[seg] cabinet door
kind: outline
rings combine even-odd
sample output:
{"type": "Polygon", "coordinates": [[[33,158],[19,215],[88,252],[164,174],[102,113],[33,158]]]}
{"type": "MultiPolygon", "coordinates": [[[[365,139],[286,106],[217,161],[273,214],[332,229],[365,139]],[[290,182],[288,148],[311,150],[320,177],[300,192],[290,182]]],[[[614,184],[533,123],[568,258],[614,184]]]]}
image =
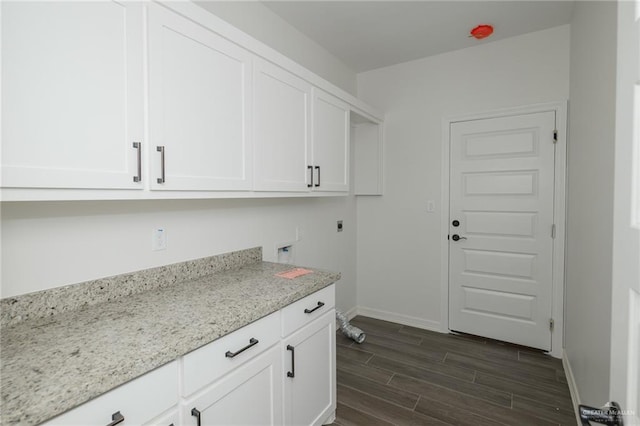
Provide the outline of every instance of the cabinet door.
{"type": "Polygon", "coordinates": [[[199,25],[156,4],[150,4],[149,9],[149,79],[151,189],[160,190],[251,190],[251,150],[249,120],[251,96],[251,53],[199,25]],[[163,147],[164,152],[160,152],[157,147],[163,147]]]}
{"type": "Polygon", "coordinates": [[[314,88],[313,93],[313,148],[312,163],[314,168],[313,189],[320,191],[334,191],[349,192],[349,171],[350,109],[348,105],[333,96],[314,88]]]}
{"type": "Polygon", "coordinates": [[[336,375],[335,352],[335,310],[332,309],[324,315],[300,330],[287,339],[284,345],[285,353],[284,364],[287,371],[284,375],[285,385],[285,425],[320,425],[336,410],[336,375]]]}
{"type": "Polygon", "coordinates": [[[282,425],[282,355],[280,347],[277,345],[233,371],[202,392],[197,396],[183,403],[183,419],[185,425],[218,425],[222,426],[245,425],[257,426],[262,425],[282,425]],[[200,422],[196,419],[199,412],[200,422]]]}
{"type": "Polygon", "coordinates": [[[1,2],[2,36],[2,187],[19,188],[142,188],[142,183],[137,179],[139,151],[133,144],[143,140],[143,94],[142,7],[140,3],[97,1],[88,2],[1,2]]]}
{"type": "Polygon", "coordinates": [[[310,173],[307,168],[310,164],[310,141],[309,110],[311,86],[303,80],[276,66],[261,60],[256,60],[254,74],[254,112],[255,172],[254,189],[260,191],[309,191],[310,173]]]}

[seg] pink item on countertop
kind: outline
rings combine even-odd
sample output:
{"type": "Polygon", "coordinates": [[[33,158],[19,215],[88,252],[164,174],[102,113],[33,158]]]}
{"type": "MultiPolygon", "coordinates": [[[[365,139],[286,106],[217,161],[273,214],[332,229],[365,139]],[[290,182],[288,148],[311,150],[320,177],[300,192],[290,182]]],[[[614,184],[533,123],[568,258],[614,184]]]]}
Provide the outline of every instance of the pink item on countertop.
{"type": "Polygon", "coordinates": [[[314,271],[302,268],[294,268],[294,269],[275,274],[276,276],[289,279],[293,279],[302,276],[312,273],[314,271]]]}

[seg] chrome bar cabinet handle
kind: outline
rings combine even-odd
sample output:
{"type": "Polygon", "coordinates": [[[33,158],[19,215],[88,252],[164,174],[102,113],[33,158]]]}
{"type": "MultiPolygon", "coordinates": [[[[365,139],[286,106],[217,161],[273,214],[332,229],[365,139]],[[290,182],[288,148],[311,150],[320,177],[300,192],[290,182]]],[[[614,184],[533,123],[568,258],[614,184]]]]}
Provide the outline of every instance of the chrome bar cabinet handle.
{"type": "Polygon", "coordinates": [[[141,182],[142,178],[142,174],[141,153],[141,142],[133,142],[133,148],[137,150],[137,175],[133,177],[133,181],[136,182],[141,182]]]}
{"type": "Polygon", "coordinates": [[[165,147],[163,146],[157,146],[157,151],[160,152],[161,156],[161,177],[157,179],[157,184],[161,184],[165,183],[165,147]]]}

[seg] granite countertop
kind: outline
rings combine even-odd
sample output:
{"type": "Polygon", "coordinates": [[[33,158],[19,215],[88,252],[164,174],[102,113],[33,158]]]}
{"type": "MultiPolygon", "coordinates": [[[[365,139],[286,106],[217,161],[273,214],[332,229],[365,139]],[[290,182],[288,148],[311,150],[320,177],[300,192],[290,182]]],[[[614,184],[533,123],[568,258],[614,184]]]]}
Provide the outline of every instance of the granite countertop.
{"type": "Polygon", "coordinates": [[[316,270],[312,273],[292,280],[276,277],[276,273],[291,269],[291,265],[257,262],[234,269],[152,290],[48,317],[31,319],[3,328],[1,337],[0,368],[2,403],[0,423],[27,425],[38,424],[85,402],[265,316],[337,281],[341,274],[316,270]]]}

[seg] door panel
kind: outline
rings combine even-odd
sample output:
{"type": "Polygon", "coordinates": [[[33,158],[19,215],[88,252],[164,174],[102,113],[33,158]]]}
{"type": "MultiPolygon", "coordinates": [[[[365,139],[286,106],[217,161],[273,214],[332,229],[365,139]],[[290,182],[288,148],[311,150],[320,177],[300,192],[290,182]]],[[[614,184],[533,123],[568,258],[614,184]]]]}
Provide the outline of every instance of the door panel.
{"type": "Polygon", "coordinates": [[[463,287],[464,295],[463,311],[470,313],[476,313],[492,315],[499,318],[512,319],[530,321],[534,321],[534,309],[535,297],[531,296],[514,293],[508,293],[504,291],[495,291],[483,289],[463,287]]]}
{"type": "Polygon", "coordinates": [[[251,147],[249,133],[251,61],[251,54],[247,51],[192,22],[157,5],[149,5],[149,20],[150,126],[151,142],[154,148],[151,155],[152,173],[151,188],[159,190],[251,190],[251,147]],[[165,150],[165,182],[158,182],[157,178],[162,175],[160,154],[156,152],[155,146],[163,146],[165,150]]]}
{"type": "Polygon", "coordinates": [[[450,183],[450,221],[459,220],[459,226],[450,225],[450,235],[457,234],[463,238],[457,241],[450,240],[450,329],[548,350],[552,349],[549,327],[552,303],[552,270],[553,242],[552,237],[554,186],[554,154],[553,133],[555,126],[555,112],[538,113],[453,123],[451,128],[450,183]]]}
{"type": "Polygon", "coordinates": [[[137,149],[133,146],[133,142],[143,142],[144,125],[143,102],[143,29],[142,6],[136,3],[119,3],[108,1],[90,2],[2,2],[2,187],[31,188],[142,188],[142,183],[133,179],[138,173],[137,149]]]}
{"type": "Polygon", "coordinates": [[[185,425],[197,426],[195,424],[224,426],[265,425],[283,425],[282,414],[283,405],[282,394],[282,354],[280,347],[276,346],[257,356],[242,366],[234,370],[192,398],[182,403],[183,420],[185,425]],[[193,407],[200,412],[200,424],[192,413],[193,407]]]}
{"type": "Polygon", "coordinates": [[[291,353],[291,359],[285,359],[285,369],[294,373],[292,377],[285,377],[284,393],[285,401],[285,425],[320,425],[336,409],[335,354],[335,310],[331,310],[298,331],[288,338],[284,347],[287,354],[291,353]],[[288,347],[293,349],[294,353],[289,352],[288,347]]]}
{"type": "Polygon", "coordinates": [[[317,166],[313,189],[320,191],[336,191],[347,192],[349,188],[349,174],[350,110],[348,105],[336,98],[318,89],[314,89],[313,120],[313,165],[317,166]]]}
{"type": "Polygon", "coordinates": [[[463,173],[463,182],[464,188],[462,193],[466,196],[536,196],[537,190],[537,171],[523,171],[519,172],[511,171],[504,171],[502,172],[485,172],[463,173]]]}
{"type": "Polygon", "coordinates": [[[499,252],[495,251],[463,249],[464,263],[463,273],[468,274],[478,273],[496,277],[529,279],[534,280],[535,264],[534,266],[536,255],[527,253],[499,252]]]}
{"type": "Polygon", "coordinates": [[[266,61],[256,60],[254,74],[255,93],[254,102],[254,118],[255,157],[254,168],[255,172],[254,189],[258,191],[294,191],[305,192],[309,191],[308,183],[311,178],[307,168],[311,161],[310,144],[310,107],[311,85],[298,77],[266,61]]]}
{"type": "Polygon", "coordinates": [[[512,236],[512,237],[531,238],[534,236],[537,219],[537,214],[530,212],[487,212],[478,211],[474,212],[463,212],[463,222],[466,223],[466,231],[467,235],[493,235],[505,237],[512,236]]]}

